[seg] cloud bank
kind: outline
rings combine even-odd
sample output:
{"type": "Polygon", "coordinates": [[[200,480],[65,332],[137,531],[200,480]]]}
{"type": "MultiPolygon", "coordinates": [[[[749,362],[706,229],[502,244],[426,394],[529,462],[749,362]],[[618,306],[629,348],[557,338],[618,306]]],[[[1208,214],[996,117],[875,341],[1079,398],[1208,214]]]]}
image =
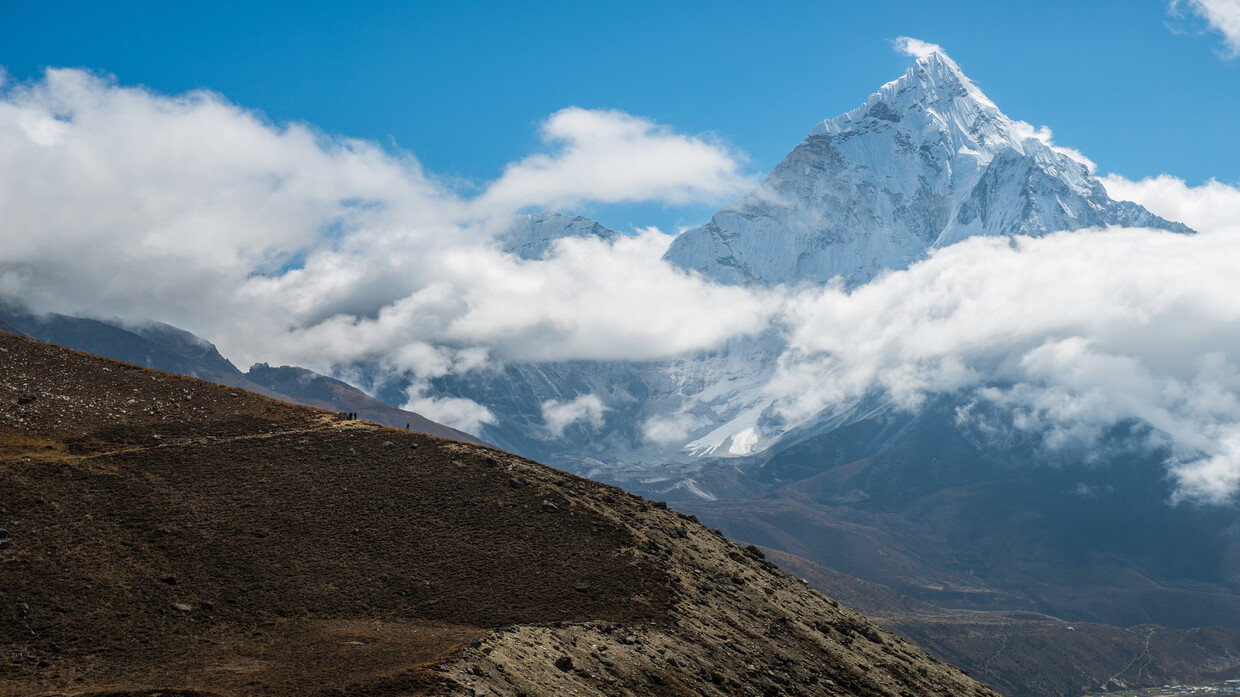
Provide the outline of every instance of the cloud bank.
{"type": "Polygon", "coordinates": [[[1183,498],[1222,503],[1236,492],[1240,463],[1235,446],[1240,435],[1240,294],[1236,293],[1234,268],[1240,263],[1240,238],[1227,234],[1179,235],[1157,231],[1118,229],[1055,234],[1037,239],[973,238],[943,249],[905,271],[888,274],[850,294],[833,287],[799,296],[789,304],[790,348],[771,387],[784,414],[793,421],[879,388],[899,405],[915,409],[929,394],[969,393],[1013,412],[1018,427],[1045,435],[1049,446],[1089,446],[1110,427],[1132,419],[1150,425],[1177,457],[1170,467],[1183,498]]]}
{"type": "MultiPolygon", "coordinates": [[[[911,409],[931,395],[950,391],[1005,409],[1016,427],[1045,433],[1049,446],[1087,443],[1115,424],[1134,419],[1149,425],[1156,445],[1175,453],[1168,467],[1185,501],[1230,501],[1240,486],[1240,298],[1234,278],[1240,263],[1240,191],[1217,181],[1194,187],[1167,176],[1135,182],[1108,176],[1107,190],[1202,231],[1194,236],[1135,230],[1084,231],[1017,240],[971,239],[848,293],[834,285],[810,291],[717,286],[660,261],[671,237],[651,229],[614,240],[564,239],[543,259],[525,260],[501,252],[491,239],[520,210],[571,201],[717,202],[751,181],[738,154],[723,145],[620,112],[567,109],[550,116],[542,131],[549,149],[515,162],[476,195],[464,196],[424,171],[413,156],[295,124],[279,125],[207,91],[166,97],[77,70],[52,70],[41,81],[0,86],[0,295],[21,298],[37,310],[166,321],[212,339],[231,360],[297,363],[326,372],[360,362],[409,378],[408,408],[472,432],[503,417],[469,400],[433,394],[428,385],[436,377],[492,368],[506,361],[655,360],[714,350],[742,337],[777,332],[788,345],[765,392],[784,416],[793,422],[878,389],[911,409]]],[[[606,406],[597,395],[580,395],[543,404],[541,417],[553,436],[575,424],[594,429],[605,422],[606,406]]],[[[641,426],[648,440],[672,448],[705,425],[698,414],[675,410],[641,426]]]]}
{"type": "Polygon", "coordinates": [[[7,86],[0,95],[0,208],[4,213],[0,292],[20,295],[37,309],[157,318],[205,332],[242,361],[258,357],[260,345],[305,360],[304,345],[328,362],[382,352],[403,368],[430,375],[477,363],[491,349],[515,359],[545,352],[605,358],[636,354],[652,357],[701,348],[764,323],[759,301],[735,290],[715,288],[655,262],[670,238],[653,230],[611,245],[596,241],[569,242],[553,260],[524,263],[495,251],[489,237],[518,210],[558,200],[715,202],[748,182],[732,150],[620,112],[568,109],[551,116],[544,131],[566,145],[559,151],[517,162],[475,198],[463,198],[424,172],[411,154],[388,152],[372,143],[330,136],[300,124],[278,126],[207,91],[168,98],[77,70],[52,70],[38,82],[7,86]],[[627,294],[613,292],[622,279],[634,286],[627,294]],[[546,304],[545,297],[565,298],[564,304],[546,304]]]}

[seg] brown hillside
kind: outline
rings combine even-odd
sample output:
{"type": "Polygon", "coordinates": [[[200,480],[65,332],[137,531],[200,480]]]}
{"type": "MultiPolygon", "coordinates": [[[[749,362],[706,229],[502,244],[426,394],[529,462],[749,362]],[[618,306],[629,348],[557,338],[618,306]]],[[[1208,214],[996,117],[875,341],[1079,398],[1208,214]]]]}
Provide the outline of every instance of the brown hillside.
{"type": "Polygon", "coordinates": [[[992,692],[822,596],[690,520],[610,487],[577,478],[488,448],[370,424],[224,387],[103,359],[0,333],[0,610],[0,695],[400,695],[423,694],[718,694],[988,695],[992,692]]]}

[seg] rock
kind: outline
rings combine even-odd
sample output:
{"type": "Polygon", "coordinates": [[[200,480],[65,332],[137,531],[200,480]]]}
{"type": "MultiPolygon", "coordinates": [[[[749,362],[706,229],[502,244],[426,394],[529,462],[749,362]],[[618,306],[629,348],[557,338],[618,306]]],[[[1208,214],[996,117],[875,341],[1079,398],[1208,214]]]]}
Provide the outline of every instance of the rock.
{"type": "Polygon", "coordinates": [[[37,661],[37,666],[41,668],[46,668],[51,666],[51,662],[48,659],[44,658],[37,661]]]}
{"type": "Polygon", "coordinates": [[[209,601],[204,601],[200,603],[201,610],[202,609],[209,612],[214,611],[215,607],[214,603],[209,601]]]}
{"type": "Polygon", "coordinates": [[[24,405],[29,404],[33,402],[37,399],[36,395],[32,393],[25,393],[18,398],[17,403],[20,405],[24,405]]]}
{"type": "Polygon", "coordinates": [[[0,529],[0,539],[3,539],[8,537],[8,533],[7,529],[1,528],[0,529]]]}
{"type": "Polygon", "coordinates": [[[575,591],[583,593],[589,590],[589,586],[584,583],[577,583],[574,588],[575,591]]]}
{"type": "Polygon", "coordinates": [[[484,689],[480,688],[473,688],[472,693],[473,697],[485,697],[488,693],[484,689]]]}
{"type": "Polygon", "coordinates": [[[751,557],[761,560],[765,560],[765,555],[759,548],[752,544],[749,544],[745,549],[745,553],[751,557]]]}
{"type": "Polygon", "coordinates": [[[173,528],[169,527],[163,527],[160,531],[161,533],[169,535],[173,534],[174,532],[173,528]]]}
{"type": "Polygon", "coordinates": [[[177,581],[176,577],[172,576],[168,576],[159,580],[164,583],[170,585],[176,585],[177,581]]]}
{"type": "Polygon", "coordinates": [[[552,513],[558,511],[558,506],[549,501],[544,500],[541,505],[541,510],[545,512],[552,513]]]}
{"type": "Polygon", "coordinates": [[[184,603],[173,603],[173,607],[177,610],[183,612],[192,612],[193,609],[191,605],[184,603]]]}
{"type": "Polygon", "coordinates": [[[511,477],[508,482],[508,486],[511,488],[519,488],[522,484],[522,480],[516,477],[511,477]]]}
{"type": "Polygon", "coordinates": [[[567,656],[562,656],[554,662],[555,667],[562,671],[567,672],[573,670],[573,663],[571,658],[567,656]]]}
{"type": "Polygon", "coordinates": [[[10,541],[6,539],[0,539],[0,550],[7,549],[10,545],[10,541]]]}
{"type": "Polygon", "coordinates": [[[17,613],[20,618],[24,618],[28,616],[30,610],[30,606],[26,603],[20,603],[17,607],[17,613]]]}
{"type": "Polygon", "coordinates": [[[384,441],[381,447],[387,449],[391,449],[396,447],[395,443],[391,441],[384,441]]]}

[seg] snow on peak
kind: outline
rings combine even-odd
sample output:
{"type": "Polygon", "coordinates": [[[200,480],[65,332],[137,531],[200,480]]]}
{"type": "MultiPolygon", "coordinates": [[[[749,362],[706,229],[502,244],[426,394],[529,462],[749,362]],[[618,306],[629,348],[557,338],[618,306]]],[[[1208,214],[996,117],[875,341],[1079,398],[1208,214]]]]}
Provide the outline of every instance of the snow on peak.
{"type": "Polygon", "coordinates": [[[966,127],[980,116],[997,121],[1009,131],[1014,130],[1012,121],[1002,114],[994,103],[968,78],[954,61],[937,46],[916,60],[903,76],[884,85],[871,95],[863,105],[838,117],[820,122],[809,132],[810,136],[840,133],[869,117],[895,122],[910,116],[929,116],[940,121],[953,119],[957,126],[966,127]]]}
{"type": "Polygon", "coordinates": [[[717,212],[710,222],[675,238],[664,259],[725,283],[766,284],[824,283],[839,276],[849,285],[863,284],[886,269],[904,268],[933,249],[976,235],[1041,235],[1060,230],[1105,225],[1135,225],[1187,231],[1134,205],[1114,202],[1092,174],[1092,163],[1078,153],[1052,144],[1049,132],[1009,118],[973,83],[940,47],[906,37],[896,46],[917,59],[904,75],[882,86],[857,109],[818,124],[753,193],[717,212]]]}

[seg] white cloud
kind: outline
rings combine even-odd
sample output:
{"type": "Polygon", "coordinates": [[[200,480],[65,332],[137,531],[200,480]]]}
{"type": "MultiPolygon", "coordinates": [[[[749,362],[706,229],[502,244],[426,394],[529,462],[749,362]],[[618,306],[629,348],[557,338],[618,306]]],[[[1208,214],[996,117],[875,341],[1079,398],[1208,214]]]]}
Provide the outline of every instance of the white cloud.
{"type": "Polygon", "coordinates": [[[899,52],[918,59],[927,57],[934,53],[938,53],[946,55],[941,46],[914,38],[905,36],[901,36],[892,41],[893,47],[899,52]]]}
{"type": "Polygon", "coordinates": [[[609,245],[595,240],[568,244],[550,259],[526,263],[491,250],[488,236],[518,209],[555,200],[697,200],[729,194],[746,181],[731,150],[620,112],[567,109],[549,118],[544,134],[563,148],[513,165],[477,199],[464,199],[426,176],[412,156],[361,141],[330,137],[298,124],[278,126],[207,91],[166,97],[77,70],[50,70],[43,80],[9,86],[0,93],[0,205],[3,214],[0,290],[19,295],[37,309],[161,319],[211,337],[235,361],[279,360],[318,367],[367,357],[425,378],[475,367],[491,357],[651,357],[709,347],[735,333],[761,329],[769,313],[742,291],[714,287],[658,262],[670,237],[651,231],[609,245]]]}
{"type": "Polygon", "coordinates": [[[477,434],[483,425],[497,423],[497,419],[491,411],[484,406],[466,398],[441,398],[418,395],[411,398],[402,408],[422,415],[432,420],[468,433],[477,434]]]}
{"type": "Polygon", "coordinates": [[[1169,5],[1172,13],[1179,13],[1181,7],[1187,6],[1190,11],[1205,21],[1209,28],[1221,34],[1225,48],[1224,55],[1228,58],[1235,58],[1240,55],[1240,0],[1172,0],[1169,5]]]}
{"type": "Polygon", "coordinates": [[[644,422],[641,426],[643,437],[648,441],[658,445],[666,446],[681,445],[688,441],[693,431],[710,423],[701,417],[686,413],[679,413],[670,415],[653,417],[644,422]]]}
{"type": "Polygon", "coordinates": [[[548,400],[542,403],[541,407],[543,420],[550,434],[556,437],[562,436],[566,428],[573,423],[583,422],[595,429],[603,427],[604,421],[604,413],[607,409],[598,395],[588,394],[579,396],[569,401],[548,400]]]}
{"type": "Polygon", "coordinates": [[[1034,138],[1053,150],[1069,157],[1085,165],[1090,173],[1094,173],[1098,167],[1095,163],[1078,150],[1056,144],[1053,139],[1053,132],[1046,126],[1036,127],[1024,121],[1014,121],[1016,135],[1023,139],[1034,138]]]}
{"type": "Polygon", "coordinates": [[[1116,199],[1136,202],[1158,215],[1169,220],[1181,222],[1199,232],[1240,232],[1240,188],[1213,180],[1194,187],[1190,186],[1183,180],[1166,174],[1134,181],[1112,173],[1101,179],[1109,195],[1116,199]]]}
{"type": "Polygon", "coordinates": [[[743,174],[738,155],[719,143],[675,133],[651,121],[619,111],[593,111],[572,107],[553,114],[542,127],[543,140],[555,149],[550,153],[536,154],[509,166],[483,197],[483,203],[511,208],[532,205],[559,207],[583,201],[617,202],[650,200],[673,203],[718,202],[752,187],[754,180],[743,174]]]}
{"type": "Polygon", "coordinates": [[[1041,433],[1050,447],[1075,447],[1092,442],[1109,427],[1131,419],[1151,425],[1157,438],[1177,454],[1169,465],[1181,498],[1219,503],[1235,495],[1240,472],[1237,444],[1240,431],[1240,296],[1235,291],[1235,268],[1240,267],[1240,237],[1228,234],[1190,236],[1155,231],[1117,230],[1057,233],[1037,239],[974,238],[941,250],[907,270],[891,273],[850,293],[834,287],[803,293],[789,304],[790,348],[771,387],[785,416],[795,421],[821,409],[846,404],[878,388],[901,406],[916,408],[929,394],[959,392],[1009,409],[1017,427],[1041,433]]]}

